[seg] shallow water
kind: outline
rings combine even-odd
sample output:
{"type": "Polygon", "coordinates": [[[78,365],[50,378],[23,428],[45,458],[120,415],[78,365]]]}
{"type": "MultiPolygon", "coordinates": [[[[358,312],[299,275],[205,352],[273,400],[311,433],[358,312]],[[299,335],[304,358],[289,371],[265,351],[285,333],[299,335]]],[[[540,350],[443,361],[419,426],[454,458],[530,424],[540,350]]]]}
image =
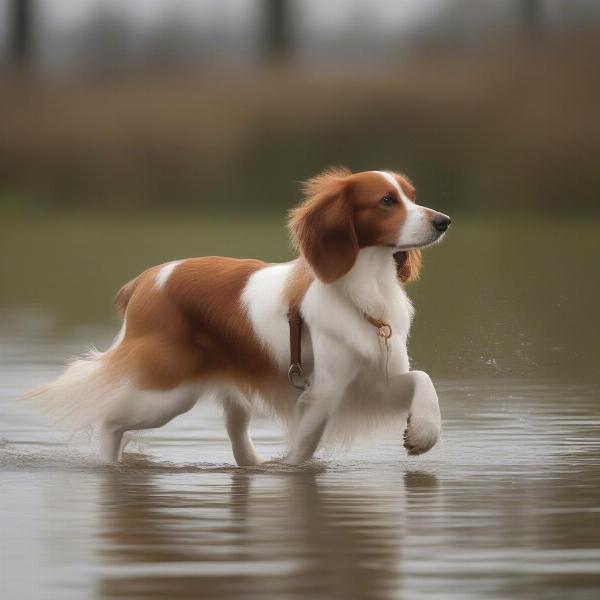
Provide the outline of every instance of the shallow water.
{"type": "MultiPolygon", "coordinates": [[[[441,247],[415,294],[422,321],[416,323],[413,346],[419,366],[431,370],[440,395],[444,426],[442,444],[423,457],[406,457],[398,434],[348,452],[324,453],[304,468],[267,467],[244,469],[235,467],[219,412],[211,405],[199,406],[162,429],[146,433],[133,443],[121,467],[105,467],[96,463],[93,437],[80,434],[72,438],[49,430],[34,416],[23,412],[12,402],[21,392],[58,374],[66,357],[81,352],[90,342],[106,348],[118,324],[92,301],[89,318],[70,295],[45,286],[36,289],[26,276],[29,271],[42,279],[62,251],[62,266],[53,285],[65,286],[70,276],[79,301],[107,286],[106,304],[114,288],[112,276],[80,265],[74,241],[61,239],[62,248],[24,258],[16,273],[4,269],[0,299],[0,584],[2,599],[163,598],[445,598],[598,598],[600,594],[600,382],[597,376],[597,316],[588,308],[595,304],[597,287],[582,289],[576,276],[538,263],[544,249],[522,251],[526,259],[507,287],[498,286],[500,256],[510,251],[489,242],[477,260],[497,265],[495,269],[478,268],[476,260],[441,294],[447,270],[469,256],[456,246],[441,247]],[[480,290],[481,304],[472,299],[473,290],[480,290]],[[553,318],[567,314],[568,324],[553,318]]],[[[253,424],[254,438],[263,457],[279,456],[284,451],[283,435],[275,423],[260,417],[253,424]]],[[[570,248],[562,260],[576,263],[583,273],[597,263],[589,253],[589,239],[582,235],[582,246],[570,248]]],[[[15,235],[14,249],[36,242],[15,235]]],[[[133,270],[137,259],[124,260],[116,269],[133,270]]],[[[464,244],[466,248],[482,233],[477,230],[464,244]]],[[[487,240],[500,238],[499,231],[490,231],[487,240]]]]}

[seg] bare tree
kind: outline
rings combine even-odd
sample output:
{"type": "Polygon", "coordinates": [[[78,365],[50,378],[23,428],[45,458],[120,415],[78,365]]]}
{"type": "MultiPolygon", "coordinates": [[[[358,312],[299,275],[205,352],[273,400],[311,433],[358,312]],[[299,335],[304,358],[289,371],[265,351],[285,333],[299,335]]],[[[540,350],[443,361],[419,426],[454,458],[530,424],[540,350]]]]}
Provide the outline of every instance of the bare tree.
{"type": "Polygon", "coordinates": [[[518,17],[520,22],[521,29],[524,35],[529,36],[536,36],[541,33],[543,24],[543,15],[542,0],[517,0],[518,17]]]}
{"type": "Polygon", "coordinates": [[[287,0],[264,0],[265,23],[264,30],[264,45],[266,58],[270,60],[278,60],[286,57],[289,53],[289,6],[287,0]]]}
{"type": "Polygon", "coordinates": [[[32,54],[32,0],[10,0],[9,10],[10,28],[10,38],[9,45],[10,59],[13,65],[20,69],[24,69],[28,67],[30,63],[32,54]]]}

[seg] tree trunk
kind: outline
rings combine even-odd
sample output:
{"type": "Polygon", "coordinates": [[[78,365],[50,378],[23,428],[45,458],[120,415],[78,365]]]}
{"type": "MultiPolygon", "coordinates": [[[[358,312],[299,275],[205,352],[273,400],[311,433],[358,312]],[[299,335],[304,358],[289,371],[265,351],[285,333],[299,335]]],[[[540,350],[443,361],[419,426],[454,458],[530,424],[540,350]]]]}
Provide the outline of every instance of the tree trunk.
{"type": "Polygon", "coordinates": [[[288,56],[289,50],[289,37],[288,20],[289,8],[287,0],[264,0],[265,4],[264,10],[265,12],[265,38],[264,42],[266,60],[279,60],[288,56]]]}
{"type": "Polygon", "coordinates": [[[524,35],[530,37],[537,36],[541,33],[543,25],[543,12],[541,0],[517,0],[521,30],[524,35]]]}
{"type": "Polygon", "coordinates": [[[31,0],[10,0],[9,12],[10,26],[10,39],[9,46],[10,58],[13,66],[21,70],[27,69],[30,65],[32,52],[32,4],[31,0]]]}

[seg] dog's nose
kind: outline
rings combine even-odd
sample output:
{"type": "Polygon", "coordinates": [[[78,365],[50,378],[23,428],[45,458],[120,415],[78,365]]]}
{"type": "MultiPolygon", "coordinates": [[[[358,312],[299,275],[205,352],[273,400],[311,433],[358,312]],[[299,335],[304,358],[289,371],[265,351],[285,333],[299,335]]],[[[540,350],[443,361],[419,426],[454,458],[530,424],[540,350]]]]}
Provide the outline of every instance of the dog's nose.
{"type": "Polygon", "coordinates": [[[446,215],[440,214],[433,218],[433,224],[436,230],[440,232],[445,232],[448,228],[451,223],[451,218],[446,215]]]}

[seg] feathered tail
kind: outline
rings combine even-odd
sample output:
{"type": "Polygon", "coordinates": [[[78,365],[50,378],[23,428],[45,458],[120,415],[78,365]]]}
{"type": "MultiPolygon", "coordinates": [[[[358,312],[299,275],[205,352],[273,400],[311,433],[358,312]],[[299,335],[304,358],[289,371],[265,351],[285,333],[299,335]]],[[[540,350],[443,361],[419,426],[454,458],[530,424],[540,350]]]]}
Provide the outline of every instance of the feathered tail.
{"type": "Polygon", "coordinates": [[[115,380],[107,371],[104,358],[106,354],[93,350],[86,356],[72,362],[61,376],[53,382],[41,386],[25,394],[19,400],[43,415],[52,425],[73,430],[82,429],[106,418],[125,394],[127,385],[125,380],[115,380]]]}

